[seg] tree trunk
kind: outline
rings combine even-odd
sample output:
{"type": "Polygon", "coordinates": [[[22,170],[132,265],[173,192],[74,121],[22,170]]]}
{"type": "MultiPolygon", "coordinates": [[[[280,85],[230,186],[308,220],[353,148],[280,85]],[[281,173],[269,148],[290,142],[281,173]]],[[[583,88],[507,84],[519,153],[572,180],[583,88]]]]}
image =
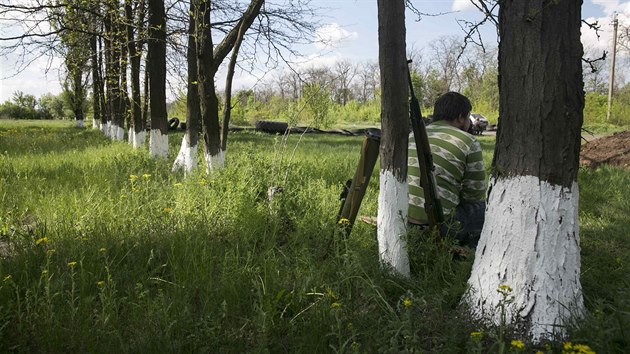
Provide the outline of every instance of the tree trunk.
{"type": "Polygon", "coordinates": [[[181,148],[171,170],[176,171],[183,168],[186,174],[197,168],[198,139],[201,121],[200,103],[198,85],[198,77],[197,56],[195,34],[195,29],[196,25],[194,13],[195,9],[192,3],[190,8],[188,45],[187,52],[188,76],[187,95],[186,130],[182,141],[181,148]]]}
{"type": "Polygon", "coordinates": [[[405,239],[408,206],[407,161],[407,149],[409,128],[408,93],[406,82],[406,57],[405,38],[406,32],[404,20],[405,16],[405,0],[378,0],[378,31],[380,72],[382,80],[381,113],[381,125],[382,129],[380,151],[381,161],[377,229],[380,259],[402,275],[409,276],[410,271],[405,239]]]}
{"type": "Polygon", "coordinates": [[[238,54],[245,32],[244,23],[243,21],[239,27],[238,34],[232,53],[228,67],[228,70],[226,75],[225,98],[224,112],[223,117],[221,139],[221,148],[224,153],[227,147],[227,141],[231,112],[232,83],[235,69],[236,62],[238,58],[238,54]]]}
{"type": "Polygon", "coordinates": [[[166,21],[164,4],[163,0],[148,0],[149,18],[149,40],[148,51],[151,59],[150,66],[145,70],[149,70],[150,106],[151,126],[149,150],[152,157],[166,158],[168,153],[167,117],[166,98],[166,21]]]}
{"type": "MultiPolygon", "coordinates": [[[[144,145],[146,137],[146,132],[143,126],[142,121],[141,95],[140,90],[140,65],[142,49],[140,41],[136,42],[132,23],[134,18],[131,0],[126,0],[125,9],[127,24],[127,34],[128,50],[131,67],[131,88],[132,92],[131,99],[131,112],[130,127],[128,131],[128,135],[129,141],[135,149],[144,145]]],[[[141,6],[142,1],[138,8],[138,17],[141,18],[144,10],[141,6]]]]}
{"type": "Polygon", "coordinates": [[[501,322],[497,306],[505,306],[508,322],[520,326],[535,342],[564,333],[567,320],[582,313],[583,301],[580,280],[580,262],[577,173],[584,102],[581,62],[583,51],[580,39],[581,1],[548,2],[529,0],[507,0],[501,2],[499,17],[500,36],[499,63],[500,120],[489,190],[485,222],[469,282],[470,289],[464,298],[476,318],[497,325],[501,322]],[[497,290],[501,285],[513,299],[508,303],[497,290]]]}
{"type": "Polygon", "coordinates": [[[93,129],[100,129],[101,119],[100,94],[100,77],[98,55],[97,40],[97,35],[93,35],[90,39],[91,56],[90,60],[91,64],[92,88],[93,98],[92,104],[93,110],[93,129]]]}
{"type": "Polygon", "coordinates": [[[204,155],[206,163],[206,172],[216,169],[221,169],[224,165],[224,154],[220,147],[220,138],[218,108],[218,100],[215,92],[213,62],[213,45],[211,33],[210,14],[210,0],[195,0],[197,5],[195,13],[196,17],[195,21],[197,25],[197,48],[198,86],[200,102],[202,127],[204,142],[204,155]]]}

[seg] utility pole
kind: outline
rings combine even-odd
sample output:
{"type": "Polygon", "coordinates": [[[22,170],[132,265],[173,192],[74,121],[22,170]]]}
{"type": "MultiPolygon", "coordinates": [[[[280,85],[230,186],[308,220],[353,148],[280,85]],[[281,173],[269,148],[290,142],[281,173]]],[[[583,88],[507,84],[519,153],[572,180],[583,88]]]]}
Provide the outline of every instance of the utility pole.
{"type": "Polygon", "coordinates": [[[617,39],[618,23],[617,14],[616,11],[613,15],[612,25],[613,25],[612,53],[609,81],[608,104],[606,121],[609,122],[611,117],[612,99],[613,92],[614,88],[614,79],[615,67],[616,51],[617,39]]]}

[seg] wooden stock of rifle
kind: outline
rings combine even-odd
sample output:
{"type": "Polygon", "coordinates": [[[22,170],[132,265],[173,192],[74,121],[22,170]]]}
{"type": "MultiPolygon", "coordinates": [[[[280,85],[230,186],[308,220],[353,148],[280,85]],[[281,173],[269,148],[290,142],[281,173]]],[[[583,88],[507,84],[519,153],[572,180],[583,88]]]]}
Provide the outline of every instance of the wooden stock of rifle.
{"type": "MultiPolygon", "coordinates": [[[[425,203],[424,208],[427,215],[430,228],[437,230],[439,236],[439,228],[444,219],[441,203],[437,192],[434,174],[435,169],[429,143],[429,141],[424,122],[422,118],[419,102],[414,92],[410,71],[408,66],[408,81],[410,93],[410,116],[412,129],[416,147],[416,152],[418,160],[420,172],[420,185],[423,190],[425,203]]],[[[411,59],[406,62],[411,64],[411,59]]]]}

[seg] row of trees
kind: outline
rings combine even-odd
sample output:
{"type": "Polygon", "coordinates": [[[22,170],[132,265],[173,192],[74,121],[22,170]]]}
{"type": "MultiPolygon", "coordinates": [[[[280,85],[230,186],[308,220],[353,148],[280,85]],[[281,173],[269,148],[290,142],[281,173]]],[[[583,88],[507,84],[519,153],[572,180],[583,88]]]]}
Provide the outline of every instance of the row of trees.
{"type": "MultiPolygon", "coordinates": [[[[65,92],[59,95],[45,94],[38,99],[33,95],[25,93],[21,91],[15,91],[11,99],[6,101],[0,105],[0,119],[65,119],[73,115],[69,101],[65,92]]],[[[89,109],[85,104],[83,109],[89,109]]]]}
{"type": "MultiPolygon", "coordinates": [[[[123,140],[127,128],[130,143],[137,147],[144,144],[146,129],[150,127],[150,151],[153,156],[166,157],[168,143],[166,89],[168,77],[182,77],[187,84],[187,113],[188,129],[185,141],[191,151],[196,151],[197,135],[202,132],[207,164],[221,166],[227,131],[220,132],[218,99],[214,85],[218,68],[231,52],[226,88],[228,87],[236,65],[239,48],[249,60],[249,65],[256,65],[261,58],[268,64],[275,64],[295,54],[290,44],[307,42],[317,25],[313,18],[315,13],[308,0],[291,1],[291,5],[266,3],[262,0],[243,1],[207,0],[193,0],[189,2],[156,0],[58,0],[50,1],[37,1],[21,4],[0,4],[0,15],[8,20],[3,22],[7,33],[16,34],[0,38],[3,43],[2,54],[21,55],[22,62],[30,62],[39,55],[56,54],[64,59],[64,90],[70,110],[80,123],[84,118],[86,103],[91,101],[95,127],[99,128],[112,139],[123,140]],[[187,72],[181,76],[181,68],[187,68],[187,72]]],[[[223,120],[229,122],[229,109],[223,120]]]]}

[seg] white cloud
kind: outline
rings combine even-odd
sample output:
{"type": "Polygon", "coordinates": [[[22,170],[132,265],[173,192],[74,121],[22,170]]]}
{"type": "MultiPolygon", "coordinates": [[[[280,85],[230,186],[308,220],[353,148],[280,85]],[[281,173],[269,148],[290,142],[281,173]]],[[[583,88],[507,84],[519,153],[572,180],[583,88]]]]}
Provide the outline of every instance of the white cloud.
{"type": "Polygon", "coordinates": [[[469,9],[474,7],[470,0],[454,0],[452,5],[451,7],[452,11],[461,11],[469,9]]]}
{"type": "Polygon", "coordinates": [[[593,4],[602,6],[602,10],[606,15],[603,17],[591,17],[584,20],[589,23],[597,23],[600,27],[598,39],[596,31],[590,28],[585,24],[582,25],[582,40],[585,50],[603,51],[602,50],[610,51],[611,47],[613,27],[612,26],[612,16],[616,11],[618,18],[619,26],[630,26],[630,1],[626,1],[622,2],[618,1],[602,0],[592,0],[593,4]]]}
{"type": "Polygon", "coordinates": [[[315,42],[315,46],[320,49],[328,48],[336,46],[342,42],[350,40],[355,40],[359,36],[357,32],[351,32],[343,28],[336,23],[332,23],[319,27],[316,31],[315,35],[316,39],[315,42]]]}

